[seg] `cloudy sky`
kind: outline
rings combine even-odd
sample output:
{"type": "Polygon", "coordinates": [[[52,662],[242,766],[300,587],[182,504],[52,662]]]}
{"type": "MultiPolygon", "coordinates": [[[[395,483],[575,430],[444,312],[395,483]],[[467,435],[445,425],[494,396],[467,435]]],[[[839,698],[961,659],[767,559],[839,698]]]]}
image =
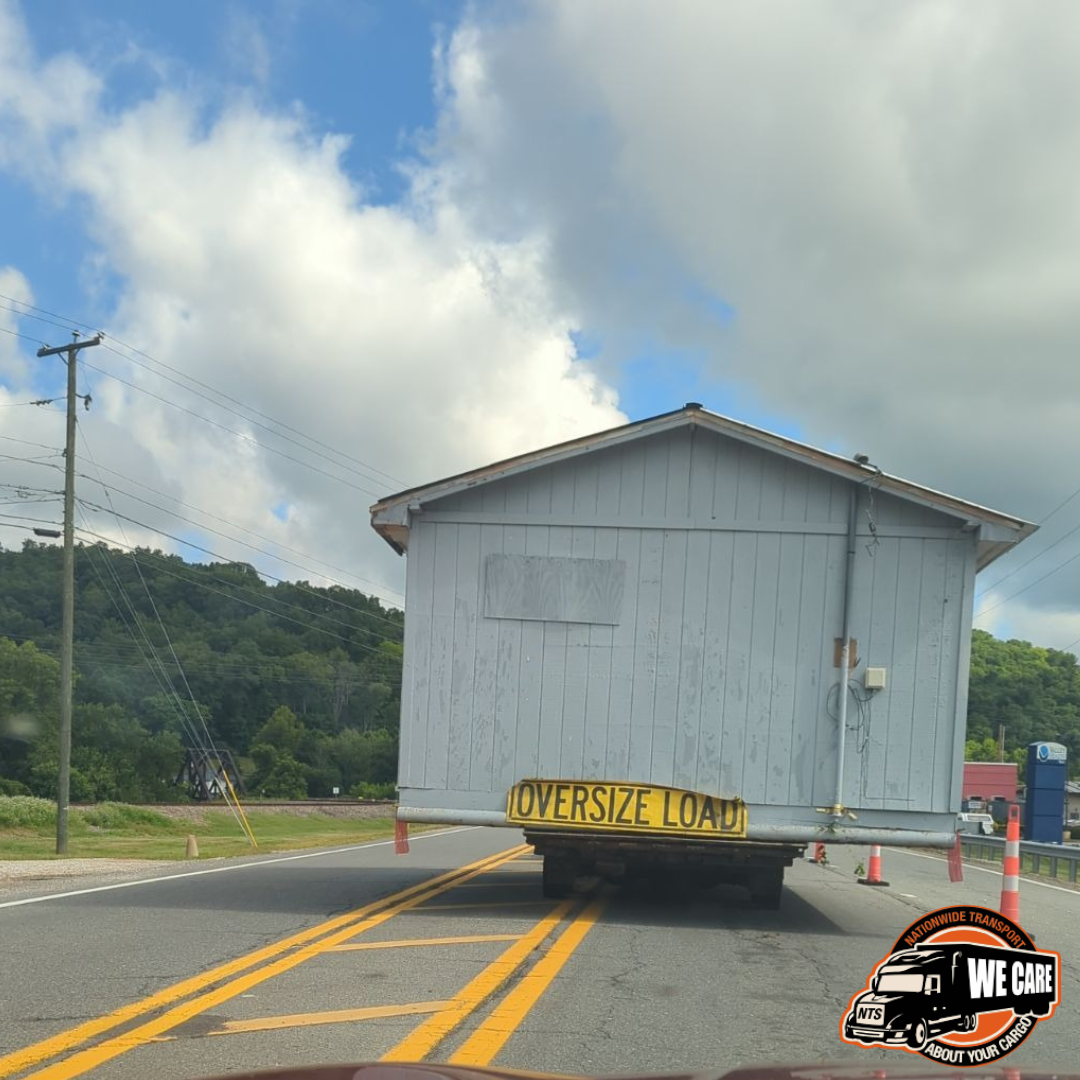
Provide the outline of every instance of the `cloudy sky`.
{"type": "Polygon", "coordinates": [[[62,363],[34,358],[39,344],[68,341],[71,327],[105,329],[105,346],[85,351],[79,389],[94,400],[80,418],[80,525],[90,534],[208,558],[186,542],[282,576],[342,582],[399,602],[404,566],[370,531],[366,508],[377,496],[500,457],[700,400],[712,409],[845,453],[865,452],[885,470],[1045,524],[1037,535],[981,576],[977,626],[1056,647],[1080,647],[1080,494],[1080,335],[1080,6],[1068,0],[1013,3],[639,0],[463,3],[456,0],[207,0],[148,5],[138,0],[0,0],[0,478],[0,544],[18,546],[28,517],[57,521],[62,406],[23,404],[62,393],[62,363]]]}

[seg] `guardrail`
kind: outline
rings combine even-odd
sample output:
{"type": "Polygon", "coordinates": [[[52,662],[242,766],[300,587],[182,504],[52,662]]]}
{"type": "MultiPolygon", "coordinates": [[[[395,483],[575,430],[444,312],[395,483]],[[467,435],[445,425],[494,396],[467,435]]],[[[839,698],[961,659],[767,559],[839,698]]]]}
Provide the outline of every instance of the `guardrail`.
{"type": "MultiPolygon", "coordinates": [[[[1080,847],[1020,841],[1021,872],[1077,883],[1080,866],[1080,847]]],[[[1004,854],[1005,839],[1001,837],[960,834],[961,851],[964,855],[975,860],[1002,863],[1004,854]]]]}

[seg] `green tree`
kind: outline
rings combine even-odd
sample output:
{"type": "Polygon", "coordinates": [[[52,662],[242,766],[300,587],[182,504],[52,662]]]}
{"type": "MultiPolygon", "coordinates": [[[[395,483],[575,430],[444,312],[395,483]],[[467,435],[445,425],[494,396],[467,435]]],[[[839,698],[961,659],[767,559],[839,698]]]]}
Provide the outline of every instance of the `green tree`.
{"type": "MultiPolygon", "coordinates": [[[[340,766],[324,739],[355,730],[396,732],[400,705],[402,614],[357,591],[302,582],[269,583],[243,563],[189,564],[179,557],[148,549],[120,553],[101,545],[76,546],[75,717],[73,736],[73,798],[166,798],[180,766],[183,746],[207,742],[189,696],[193,693],[215,744],[254,764],[255,777],[294,794],[303,775],[310,795],[321,795],[343,786],[340,766]]],[[[0,780],[46,794],[55,786],[56,728],[60,627],[60,552],[54,546],[29,542],[19,551],[0,550],[0,625],[11,638],[0,649],[0,780]]],[[[366,760],[357,772],[362,781],[387,769],[376,748],[388,739],[379,735],[365,745],[366,760]]]]}
{"type": "Polygon", "coordinates": [[[277,708],[253,738],[253,745],[267,745],[292,755],[296,753],[306,733],[305,726],[287,705],[277,708]]]}
{"type": "MultiPolygon", "coordinates": [[[[1025,641],[1002,641],[983,631],[973,631],[967,731],[968,740],[979,744],[996,743],[999,723],[1005,726],[1006,756],[1011,759],[1016,750],[1022,752],[1031,741],[1045,740],[1061,742],[1068,748],[1070,776],[1080,771],[1080,668],[1073,653],[1035,646],[1025,641]]],[[[996,751],[989,760],[998,760],[996,751]]]]}
{"type": "Polygon", "coordinates": [[[997,762],[999,758],[999,745],[993,738],[987,737],[982,739],[968,739],[965,744],[965,760],[973,762],[997,762]]]}
{"type": "Polygon", "coordinates": [[[347,791],[360,782],[383,783],[395,780],[397,773],[397,739],[395,734],[384,730],[362,732],[348,729],[328,741],[328,749],[339,769],[343,788],[347,791]]]}
{"type": "Polygon", "coordinates": [[[265,744],[261,744],[252,748],[252,757],[255,759],[258,771],[252,786],[252,793],[262,797],[291,799],[304,799],[307,794],[307,769],[289,753],[265,744]]]}
{"type": "Polygon", "coordinates": [[[29,786],[31,779],[31,755],[35,747],[56,742],[57,735],[59,692],[59,662],[38,649],[32,642],[17,643],[0,637],[0,777],[29,786]]]}
{"type": "MultiPolygon", "coordinates": [[[[175,732],[151,733],[119,706],[81,703],[74,708],[72,727],[71,798],[76,802],[119,801],[135,803],[176,799],[176,790],[172,783],[178,771],[183,748],[175,732]]],[[[58,746],[54,727],[50,737],[36,741],[29,754],[29,785],[34,795],[55,798],[58,769],[58,746]]]]}

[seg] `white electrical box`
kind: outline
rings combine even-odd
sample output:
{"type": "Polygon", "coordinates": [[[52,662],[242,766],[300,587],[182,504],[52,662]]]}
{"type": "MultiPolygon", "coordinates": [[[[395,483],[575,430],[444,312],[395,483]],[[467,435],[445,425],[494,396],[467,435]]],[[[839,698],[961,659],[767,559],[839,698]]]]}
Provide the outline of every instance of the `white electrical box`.
{"type": "Polygon", "coordinates": [[[886,688],[887,676],[886,668],[882,667],[866,667],[864,677],[864,685],[867,690],[883,690],[886,688]]]}

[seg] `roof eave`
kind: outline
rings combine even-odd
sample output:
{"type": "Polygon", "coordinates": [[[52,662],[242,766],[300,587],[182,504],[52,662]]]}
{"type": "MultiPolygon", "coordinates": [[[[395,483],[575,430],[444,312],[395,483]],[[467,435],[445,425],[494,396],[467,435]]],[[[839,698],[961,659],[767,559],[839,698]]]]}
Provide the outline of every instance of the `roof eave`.
{"type": "Polygon", "coordinates": [[[880,488],[905,499],[997,533],[980,541],[976,568],[983,569],[1038,528],[1034,524],[891,475],[870,466],[705,410],[694,404],[684,408],[533,451],[388,496],[370,507],[372,527],[400,554],[407,550],[410,510],[419,510],[424,503],[541,466],[562,462],[602,446],[615,446],[682,425],[699,425],[723,435],[773,451],[788,458],[810,464],[832,474],[858,482],[875,482],[880,488]]]}

